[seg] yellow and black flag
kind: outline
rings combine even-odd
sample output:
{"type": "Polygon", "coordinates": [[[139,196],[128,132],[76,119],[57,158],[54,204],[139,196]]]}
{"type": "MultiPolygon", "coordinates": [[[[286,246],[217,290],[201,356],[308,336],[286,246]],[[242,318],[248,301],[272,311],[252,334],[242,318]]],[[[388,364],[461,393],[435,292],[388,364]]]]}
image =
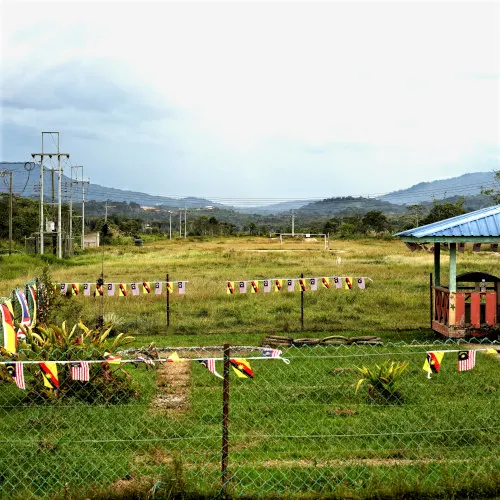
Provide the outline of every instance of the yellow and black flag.
{"type": "Polygon", "coordinates": [[[57,364],[54,362],[40,362],[39,365],[42,372],[44,386],[51,389],[59,389],[59,381],[58,377],[57,364]]]}
{"type": "Polygon", "coordinates": [[[120,283],[119,286],[119,296],[127,296],[127,288],[126,284],[122,283],[120,283]]]}
{"type": "Polygon", "coordinates": [[[146,282],[145,282],[142,283],[143,287],[143,293],[148,294],[152,293],[151,292],[151,290],[150,283],[146,282]]]}
{"type": "Polygon", "coordinates": [[[428,374],[428,378],[431,378],[431,373],[438,374],[441,368],[442,360],[444,356],[445,352],[441,351],[442,352],[436,351],[438,352],[428,352],[422,369],[428,374]]]}
{"type": "Polygon", "coordinates": [[[234,282],[228,281],[227,284],[227,289],[226,293],[229,294],[234,294],[234,282]]]}
{"type": "Polygon", "coordinates": [[[258,281],[256,280],[252,280],[251,283],[251,293],[258,293],[258,281]]]}
{"type": "Polygon", "coordinates": [[[239,378],[249,378],[253,379],[254,375],[249,363],[246,359],[240,358],[233,358],[235,359],[230,359],[230,363],[234,371],[239,378]]]}
{"type": "Polygon", "coordinates": [[[275,292],[278,292],[282,290],[283,282],[283,280],[277,279],[275,279],[275,284],[274,288],[275,292]]]}

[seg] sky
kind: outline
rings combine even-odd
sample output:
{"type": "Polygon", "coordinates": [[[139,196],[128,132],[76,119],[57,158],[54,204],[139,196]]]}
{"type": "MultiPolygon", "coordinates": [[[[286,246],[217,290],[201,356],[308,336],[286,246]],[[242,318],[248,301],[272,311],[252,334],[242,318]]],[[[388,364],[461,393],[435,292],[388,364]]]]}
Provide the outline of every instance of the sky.
{"type": "Polygon", "coordinates": [[[500,4],[496,2],[337,2],[265,2],[75,1],[58,2],[1,0],[0,7],[0,112],[1,126],[0,161],[29,161],[32,153],[41,151],[41,131],[59,131],[60,150],[71,155],[65,166],[81,164],[92,183],[172,197],[197,196],[224,202],[300,199],[382,194],[423,182],[474,172],[500,169],[500,4]]]}

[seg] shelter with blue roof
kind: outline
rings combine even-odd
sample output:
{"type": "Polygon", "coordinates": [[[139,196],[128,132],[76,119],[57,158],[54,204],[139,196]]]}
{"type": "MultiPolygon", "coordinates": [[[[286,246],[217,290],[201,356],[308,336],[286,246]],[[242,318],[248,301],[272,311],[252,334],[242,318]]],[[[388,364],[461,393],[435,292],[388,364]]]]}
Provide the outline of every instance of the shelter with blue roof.
{"type": "Polygon", "coordinates": [[[433,330],[449,337],[458,338],[468,336],[482,337],[496,331],[498,336],[498,326],[497,319],[500,315],[500,278],[486,272],[478,271],[457,275],[457,251],[462,252],[466,244],[472,244],[474,249],[479,249],[482,244],[490,244],[492,250],[497,251],[500,240],[500,204],[472,212],[401,232],[394,235],[404,241],[411,250],[421,248],[426,244],[433,244],[434,262],[434,271],[431,286],[431,326],[433,330]],[[449,286],[441,284],[441,252],[443,248],[449,250],[449,286]]]}

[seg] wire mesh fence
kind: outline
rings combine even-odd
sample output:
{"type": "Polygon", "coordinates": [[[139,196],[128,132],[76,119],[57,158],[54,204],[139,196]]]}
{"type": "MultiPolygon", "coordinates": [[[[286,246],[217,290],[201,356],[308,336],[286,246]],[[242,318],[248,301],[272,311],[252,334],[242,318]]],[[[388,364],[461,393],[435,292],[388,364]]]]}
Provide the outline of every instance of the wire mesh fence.
{"type": "Polygon", "coordinates": [[[77,364],[78,355],[50,352],[50,360],[43,352],[15,367],[5,357],[0,368],[0,480],[1,496],[12,498],[97,498],[107,496],[165,497],[176,493],[236,497],[322,496],[360,498],[378,496],[400,496],[410,492],[433,497],[471,493],[484,496],[498,495],[500,380],[498,344],[458,344],[429,345],[325,346],[285,348],[279,358],[274,350],[255,347],[231,347],[225,358],[222,348],[150,348],[126,350],[114,356],[88,353],[80,358],[87,363],[77,364]],[[18,387],[21,370],[25,389],[18,387]]]}

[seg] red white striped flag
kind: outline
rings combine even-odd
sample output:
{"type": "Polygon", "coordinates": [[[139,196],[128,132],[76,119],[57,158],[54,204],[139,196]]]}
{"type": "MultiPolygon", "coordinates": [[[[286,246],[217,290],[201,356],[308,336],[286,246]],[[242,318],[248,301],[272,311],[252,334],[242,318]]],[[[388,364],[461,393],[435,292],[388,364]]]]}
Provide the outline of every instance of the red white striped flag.
{"type": "Polygon", "coordinates": [[[89,361],[81,361],[79,362],[74,362],[70,363],[71,374],[72,380],[85,381],[89,381],[89,361]]]}
{"type": "Polygon", "coordinates": [[[215,359],[214,358],[210,358],[208,359],[203,359],[199,360],[199,363],[203,365],[212,373],[216,376],[222,379],[224,378],[216,371],[215,363],[215,359]]]}
{"type": "Polygon", "coordinates": [[[13,378],[18,388],[25,390],[25,386],[23,366],[23,362],[15,362],[11,363],[7,363],[6,366],[7,369],[13,378]]]}
{"type": "Polygon", "coordinates": [[[465,371],[472,370],[475,365],[475,350],[471,350],[467,351],[460,351],[458,354],[458,371],[465,371]]]}
{"type": "Polygon", "coordinates": [[[282,351],[277,349],[263,349],[262,353],[262,357],[279,358],[282,353],[282,351]]]}

